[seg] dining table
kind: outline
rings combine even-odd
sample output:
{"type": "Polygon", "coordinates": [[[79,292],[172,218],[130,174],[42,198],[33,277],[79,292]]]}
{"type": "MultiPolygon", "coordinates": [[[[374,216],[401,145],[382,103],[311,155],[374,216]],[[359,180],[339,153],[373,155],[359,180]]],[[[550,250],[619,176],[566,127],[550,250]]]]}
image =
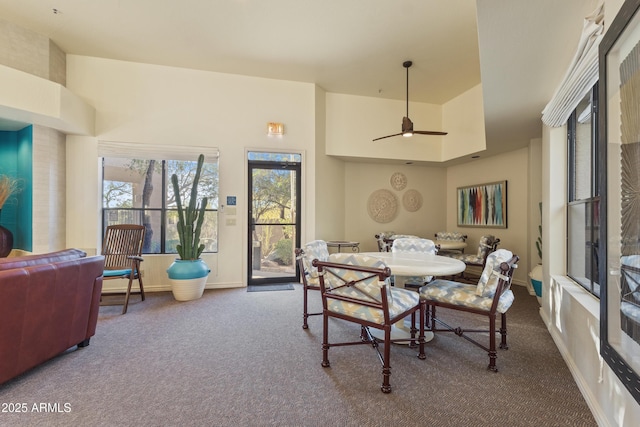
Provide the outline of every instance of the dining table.
{"type": "MultiPolygon", "coordinates": [[[[391,272],[394,277],[394,285],[397,287],[404,287],[405,282],[409,277],[422,276],[452,276],[460,273],[464,271],[467,266],[462,261],[448,257],[432,254],[416,252],[362,252],[361,255],[368,256],[379,259],[384,262],[391,272]]],[[[410,338],[410,323],[408,327],[406,322],[410,320],[406,319],[403,321],[399,322],[392,326],[392,339],[410,338]]],[[[433,332],[425,332],[425,341],[429,341],[433,339],[433,332]]],[[[371,331],[374,336],[382,331],[376,330],[371,331]]]]}

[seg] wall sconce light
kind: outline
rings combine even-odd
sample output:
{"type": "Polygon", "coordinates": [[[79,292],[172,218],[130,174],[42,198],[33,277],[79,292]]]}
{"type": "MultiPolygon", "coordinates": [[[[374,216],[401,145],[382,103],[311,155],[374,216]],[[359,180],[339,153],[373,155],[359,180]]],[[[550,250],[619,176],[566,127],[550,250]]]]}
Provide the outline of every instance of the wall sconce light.
{"type": "Polygon", "coordinates": [[[271,136],[280,136],[284,134],[284,124],[282,123],[271,122],[267,123],[268,135],[271,136]]]}

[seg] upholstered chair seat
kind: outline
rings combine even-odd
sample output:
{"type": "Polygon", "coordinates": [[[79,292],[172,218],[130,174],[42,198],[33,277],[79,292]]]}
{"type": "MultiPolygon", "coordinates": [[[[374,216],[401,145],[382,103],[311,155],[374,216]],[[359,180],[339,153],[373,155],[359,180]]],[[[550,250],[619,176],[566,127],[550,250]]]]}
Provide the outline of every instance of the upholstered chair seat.
{"type": "MultiPolygon", "coordinates": [[[[414,237],[402,237],[394,240],[391,250],[394,253],[424,253],[436,255],[438,251],[438,249],[433,241],[429,239],[418,238],[414,237]]],[[[430,282],[433,278],[432,276],[403,276],[402,279],[404,286],[421,286],[426,283],[430,282]]]]}
{"type": "Polygon", "coordinates": [[[490,359],[488,369],[497,371],[496,362],[497,357],[496,344],[496,333],[500,332],[501,338],[500,348],[508,349],[507,340],[506,313],[514,301],[514,295],[510,288],[512,279],[513,271],[519,258],[504,248],[493,252],[488,255],[483,271],[477,284],[469,284],[448,280],[435,280],[420,288],[420,296],[428,320],[427,327],[434,332],[453,332],[457,335],[462,336],[475,345],[487,351],[490,359]],[[436,307],[441,307],[453,310],[459,310],[487,317],[489,321],[489,328],[471,329],[459,327],[452,327],[436,315],[436,307]],[[490,345],[486,346],[469,337],[467,333],[480,333],[484,335],[488,332],[490,345]],[[496,332],[496,316],[499,312],[501,319],[501,329],[496,332]]]}

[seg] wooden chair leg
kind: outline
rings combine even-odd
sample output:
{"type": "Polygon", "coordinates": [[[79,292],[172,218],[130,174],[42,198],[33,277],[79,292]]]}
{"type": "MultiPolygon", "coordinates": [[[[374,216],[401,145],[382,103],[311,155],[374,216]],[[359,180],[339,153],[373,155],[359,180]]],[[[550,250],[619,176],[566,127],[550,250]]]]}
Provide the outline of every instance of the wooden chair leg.
{"type": "Polygon", "coordinates": [[[129,278],[129,280],[126,293],[125,294],[125,298],[123,306],[122,314],[126,314],[127,311],[130,294],[133,280],[132,278],[129,278]]]}
{"type": "Polygon", "coordinates": [[[143,284],[142,277],[139,273],[137,278],[139,283],[140,292],[141,296],[141,301],[144,301],[145,299],[145,294],[143,284]]]}

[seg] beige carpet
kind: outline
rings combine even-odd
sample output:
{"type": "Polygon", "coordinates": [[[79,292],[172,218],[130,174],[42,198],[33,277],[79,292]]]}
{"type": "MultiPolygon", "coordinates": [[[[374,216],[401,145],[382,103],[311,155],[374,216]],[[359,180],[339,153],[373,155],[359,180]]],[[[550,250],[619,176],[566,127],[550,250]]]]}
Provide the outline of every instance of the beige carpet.
{"type": "MultiPolygon", "coordinates": [[[[509,351],[499,351],[497,374],[486,370],[488,358],[482,350],[451,334],[438,335],[427,346],[427,360],[418,360],[415,350],[395,344],[392,350],[392,394],[380,392],[381,370],[374,350],[365,346],[332,348],[330,352],[331,368],[321,368],[321,316],[311,317],[309,331],[301,329],[302,288],[297,284],[294,291],[249,293],[244,289],[207,291],[201,300],[183,303],[174,301],[170,293],[149,294],[146,302],[132,302],[126,315],[120,315],[120,307],[102,307],[96,336],[87,348],[70,351],[0,387],[0,403],[26,403],[27,413],[0,413],[0,426],[358,426],[596,426],[595,421],[539,316],[537,300],[516,286],[516,301],[509,313],[509,351]],[[54,413],[35,413],[32,407],[46,403],[54,413]]],[[[358,338],[359,328],[335,321],[330,324],[331,337],[358,338]]],[[[320,306],[319,294],[311,293],[314,310],[320,306]]]]}

